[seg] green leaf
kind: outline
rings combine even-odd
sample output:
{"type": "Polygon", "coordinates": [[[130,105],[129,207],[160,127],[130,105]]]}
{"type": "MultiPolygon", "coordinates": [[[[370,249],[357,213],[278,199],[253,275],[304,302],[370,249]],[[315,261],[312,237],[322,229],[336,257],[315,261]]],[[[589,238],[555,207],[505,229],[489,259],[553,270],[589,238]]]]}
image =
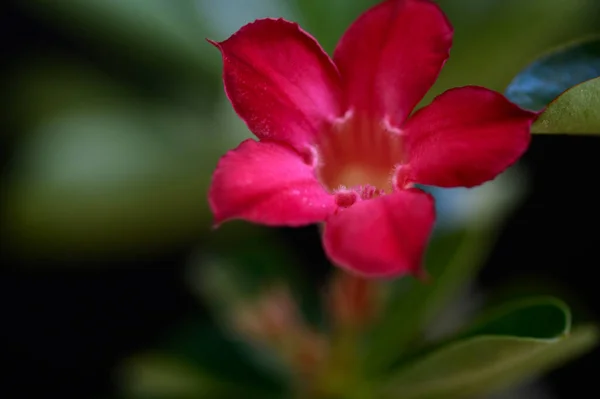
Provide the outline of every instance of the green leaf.
{"type": "Polygon", "coordinates": [[[564,46],[541,57],[526,68],[515,77],[506,90],[506,95],[510,100],[527,109],[538,111],[543,109],[561,94],[572,87],[600,76],[600,37],[593,37],[564,46]]]}
{"type": "Polygon", "coordinates": [[[504,202],[489,204],[481,214],[469,221],[464,226],[448,232],[439,232],[433,236],[426,254],[425,267],[430,276],[430,281],[425,283],[411,278],[402,279],[391,284],[391,294],[386,307],[378,323],[374,327],[368,339],[365,359],[367,370],[371,373],[376,374],[388,368],[412,345],[427,324],[434,320],[436,316],[461,288],[472,279],[490,251],[506,215],[511,211],[521,195],[518,181],[507,175],[507,186],[501,181],[494,182],[503,192],[504,202]]]}
{"type": "Polygon", "coordinates": [[[408,399],[467,398],[499,390],[519,381],[539,374],[589,350],[597,343],[599,332],[595,326],[589,325],[570,330],[570,312],[563,302],[550,298],[537,298],[504,306],[487,315],[452,341],[436,346],[431,350],[405,363],[383,383],[383,397],[408,399]]]}
{"type": "Polygon", "coordinates": [[[551,103],[534,124],[532,127],[532,133],[569,134],[600,134],[600,78],[596,78],[580,84],[568,90],[551,103]]]}
{"type": "Polygon", "coordinates": [[[535,298],[528,298],[508,303],[497,307],[487,312],[461,333],[460,337],[464,338],[472,336],[493,334],[498,335],[510,335],[522,337],[531,337],[541,339],[552,339],[567,334],[571,327],[571,315],[570,310],[564,302],[552,297],[539,297],[535,298]]]}
{"type": "Polygon", "coordinates": [[[126,398],[137,398],[152,399],[214,397],[223,397],[224,391],[227,391],[224,383],[218,381],[182,360],[163,353],[150,353],[139,355],[129,359],[118,369],[119,392],[126,398]]]}
{"type": "Polygon", "coordinates": [[[521,380],[540,374],[588,351],[597,344],[599,336],[598,328],[590,325],[574,329],[570,335],[557,341],[552,341],[502,336],[480,336],[456,343],[433,354],[416,364],[412,368],[397,376],[384,389],[382,397],[387,398],[418,399],[450,399],[469,398],[474,396],[499,390],[521,380]]]}

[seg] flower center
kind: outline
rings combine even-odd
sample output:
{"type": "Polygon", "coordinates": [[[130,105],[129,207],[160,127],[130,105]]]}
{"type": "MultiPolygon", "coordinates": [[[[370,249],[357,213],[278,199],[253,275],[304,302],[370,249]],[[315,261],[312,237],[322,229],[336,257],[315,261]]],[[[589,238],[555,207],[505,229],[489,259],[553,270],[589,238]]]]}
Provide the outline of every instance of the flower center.
{"type": "Polygon", "coordinates": [[[384,122],[355,116],[350,111],[346,116],[335,121],[328,132],[322,135],[317,145],[318,158],[317,173],[322,184],[331,192],[337,192],[349,189],[355,192],[363,199],[391,192],[394,171],[397,165],[402,164],[403,158],[401,131],[384,122]]]}

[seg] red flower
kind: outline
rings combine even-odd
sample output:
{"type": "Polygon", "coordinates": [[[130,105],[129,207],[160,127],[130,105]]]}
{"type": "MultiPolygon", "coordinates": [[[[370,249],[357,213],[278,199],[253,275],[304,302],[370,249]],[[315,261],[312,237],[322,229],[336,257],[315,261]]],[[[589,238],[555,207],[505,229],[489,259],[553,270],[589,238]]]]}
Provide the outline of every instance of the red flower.
{"type": "Polygon", "coordinates": [[[435,81],[449,54],[453,32],[451,25],[437,5],[429,0],[387,0],[362,14],[342,37],[331,60],[314,38],[294,23],[279,19],[263,19],[247,25],[222,43],[210,42],[221,50],[224,66],[223,79],[226,92],[235,110],[260,141],[247,140],[221,158],[214,175],[208,199],[217,224],[229,219],[238,218],[267,225],[300,226],[324,221],[323,243],[328,256],[339,266],[368,277],[396,276],[420,271],[423,255],[435,218],[433,198],[412,185],[416,183],[446,187],[472,187],[494,178],[517,160],[525,152],[530,140],[530,126],[536,114],[521,109],[496,92],[473,86],[452,89],[440,95],[429,105],[409,116],[435,81]]]}

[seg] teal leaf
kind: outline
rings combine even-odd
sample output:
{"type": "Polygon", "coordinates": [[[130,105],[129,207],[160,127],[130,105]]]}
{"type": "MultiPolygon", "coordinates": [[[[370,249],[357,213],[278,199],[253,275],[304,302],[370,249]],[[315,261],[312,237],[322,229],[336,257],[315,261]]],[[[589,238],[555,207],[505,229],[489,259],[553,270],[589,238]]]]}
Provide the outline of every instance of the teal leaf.
{"type": "Polygon", "coordinates": [[[536,111],[540,111],[561,94],[572,87],[600,76],[600,37],[593,37],[564,46],[545,55],[532,63],[515,77],[506,90],[506,96],[512,101],[524,108],[536,111]]]}

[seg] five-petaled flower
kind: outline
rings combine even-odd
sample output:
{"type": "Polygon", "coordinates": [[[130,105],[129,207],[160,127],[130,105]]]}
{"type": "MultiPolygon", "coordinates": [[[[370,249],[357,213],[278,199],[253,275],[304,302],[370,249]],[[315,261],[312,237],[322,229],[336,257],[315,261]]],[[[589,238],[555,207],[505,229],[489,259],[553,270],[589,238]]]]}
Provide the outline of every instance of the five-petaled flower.
{"type": "Polygon", "coordinates": [[[325,221],[323,242],[326,253],[334,263],[355,273],[369,277],[386,277],[420,273],[423,254],[436,217],[432,197],[414,186],[418,184],[446,187],[473,187],[494,178],[512,164],[525,152],[530,140],[530,127],[536,115],[513,104],[500,94],[484,88],[472,86],[451,89],[440,95],[429,105],[411,114],[435,81],[449,54],[453,33],[451,25],[437,5],[431,0],[387,0],[363,13],[344,34],[330,59],[314,38],[294,23],[279,19],[262,19],[246,25],[224,42],[211,42],[221,51],[224,65],[223,78],[226,93],[235,110],[260,141],[248,139],[220,159],[208,195],[216,224],[235,218],[272,226],[299,226],[325,221]]]}

